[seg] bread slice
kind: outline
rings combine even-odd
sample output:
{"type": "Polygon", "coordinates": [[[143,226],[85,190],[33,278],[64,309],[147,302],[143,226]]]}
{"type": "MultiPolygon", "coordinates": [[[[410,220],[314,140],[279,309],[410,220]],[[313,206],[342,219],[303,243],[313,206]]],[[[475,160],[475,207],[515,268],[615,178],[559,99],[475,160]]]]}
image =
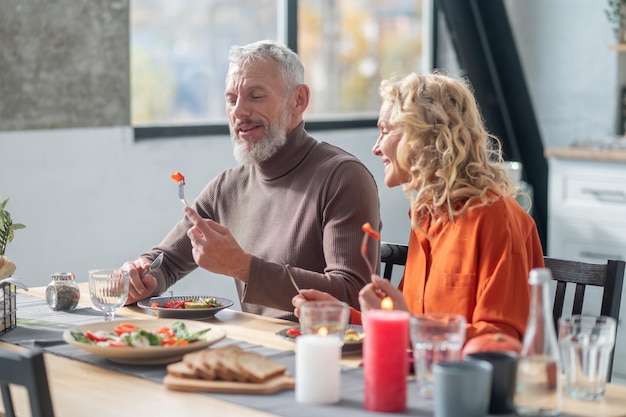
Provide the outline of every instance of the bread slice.
{"type": "Polygon", "coordinates": [[[197,351],[184,355],[182,361],[167,365],[168,374],[179,377],[209,380],[219,380],[235,382],[244,382],[261,383],[286,372],[285,366],[268,358],[261,354],[250,351],[245,351],[236,345],[228,345],[223,347],[197,351]]]}
{"type": "Polygon", "coordinates": [[[242,352],[241,348],[235,345],[228,345],[221,349],[217,363],[217,374],[223,379],[228,381],[245,382],[247,381],[247,377],[241,373],[237,365],[238,361],[238,355],[242,352]]]}
{"type": "Polygon", "coordinates": [[[209,356],[215,356],[218,354],[213,350],[202,350],[183,355],[183,361],[196,372],[198,378],[209,380],[213,380],[217,379],[217,374],[214,366],[206,366],[212,362],[209,356]]]}
{"type": "Polygon", "coordinates": [[[172,363],[167,365],[167,370],[168,374],[178,377],[183,378],[190,379],[194,379],[198,378],[198,373],[187,364],[184,361],[172,363]]]}
{"type": "Polygon", "coordinates": [[[255,352],[244,351],[239,353],[237,356],[237,365],[241,373],[244,374],[249,381],[258,383],[266,381],[271,378],[282,374],[286,372],[286,367],[283,365],[255,352]]]}

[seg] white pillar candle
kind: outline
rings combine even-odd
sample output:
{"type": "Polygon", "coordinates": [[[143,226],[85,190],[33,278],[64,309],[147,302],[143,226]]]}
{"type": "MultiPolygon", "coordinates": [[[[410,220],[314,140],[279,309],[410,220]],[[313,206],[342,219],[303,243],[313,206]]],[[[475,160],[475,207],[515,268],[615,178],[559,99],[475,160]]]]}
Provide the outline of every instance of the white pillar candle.
{"type": "Polygon", "coordinates": [[[297,402],[311,404],[327,404],[339,402],[340,397],[340,374],[341,342],[337,336],[321,336],[314,334],[307,334],[296,337],[296,380],[295,393],[297,402]]]}

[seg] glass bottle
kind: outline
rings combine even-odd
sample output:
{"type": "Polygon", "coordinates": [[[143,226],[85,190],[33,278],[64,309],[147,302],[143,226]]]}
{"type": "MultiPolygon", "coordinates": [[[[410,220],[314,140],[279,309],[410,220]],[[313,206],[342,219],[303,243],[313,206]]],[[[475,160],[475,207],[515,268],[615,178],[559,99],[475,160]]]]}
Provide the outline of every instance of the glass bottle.
{"type": "Polygon", "coordinates": [[[52,280],[46,288],[46,301],[50,308],[55,311],[67,311],[75,309],[80,299],[80,289],[76,283],[74,274],[70,272],[62,272],[51,274],[52,280]]]}
{"type": "Polygon", "coordinates": [[[549,301],[549,283],[552,278],[550,270],[546,268],[537,268],[530,271],[529,277],[530,291],[530,310],[528,322],[523,342],[523,347],[518,361],[515,407],[518,415],[547,416],[559,415],[561,410],[560,367],[559,351],[549,301]]]}

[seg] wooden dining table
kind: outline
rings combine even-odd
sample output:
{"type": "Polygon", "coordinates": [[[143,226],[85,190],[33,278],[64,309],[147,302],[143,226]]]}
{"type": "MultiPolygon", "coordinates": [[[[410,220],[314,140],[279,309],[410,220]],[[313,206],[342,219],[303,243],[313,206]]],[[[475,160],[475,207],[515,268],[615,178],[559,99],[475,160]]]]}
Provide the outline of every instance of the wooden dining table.
{"type": "MultiPolygon", "coordinates": [[[[254,408],[254,400],[252,395],[249,405],[238,404],[204,393],[183,392],[169,390],[162,383],[125,374],[70,358],[45,352],[45,362],[54,410],[57,417],[90,417],[131,416],[168,417],[177,416],[264,417],[281,415],[254,408]]],[[[225,308],[207,322],[224,329],[228,338],[260,345],[279,350],[295,350],[295,343],[277,335],[278,331],[294,324],[293,322],[260,316],[225,308]]],[[[605,398],[600,401],[583,401],[563,397],[563,414],[584,417],[626,417],[626,386],[608,384],[605,398]]],[[[13,394],[19,416],[29,415],[26,389],[14,386],[13,394]]],[[[155,317],[135,306],[128,306],[120,309],[116,315],[129,318],[148,319],[155,317]]],[[[348,367],[357,367],[362,362],[360,353],[342,357],[342,364],[348,367]]],[[[81,306],[92,306],[85,283],[81,283],[81,306]]],[[[0,341],[0,349],[19,351],[27,348],[0,341]]],[[[30,288],[27,294],[45,298],[45,287],[30,288]]],[[[359,415],[358,405],[352,415],[359,415]]],[[[363,415],[372,415],[363,410],[363,415]]],[[[18,326],[19,322],[19,307],[18,303],[18,326]]]]}

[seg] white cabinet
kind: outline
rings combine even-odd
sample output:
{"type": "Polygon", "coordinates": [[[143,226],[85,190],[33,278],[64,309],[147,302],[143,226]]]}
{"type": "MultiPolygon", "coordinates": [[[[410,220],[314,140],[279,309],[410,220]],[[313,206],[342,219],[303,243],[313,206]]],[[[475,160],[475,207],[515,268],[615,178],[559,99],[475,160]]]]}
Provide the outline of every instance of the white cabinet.
{"type": "MultiPolygon", "coordinates": [[[[547,254],[552,257],[597,263],[604,263],[607,259],[626,260],[626,158],[623,162],[617,161],[585,160],[549,157],[548,242],[547,254]]],[[[626,287],[624,287],[621,306],[613,373],[615,377],[626,378],[626,287]]],[[[601,292],[587,288],[583,310],[596,315],[600,311],[601,292]]]]}

